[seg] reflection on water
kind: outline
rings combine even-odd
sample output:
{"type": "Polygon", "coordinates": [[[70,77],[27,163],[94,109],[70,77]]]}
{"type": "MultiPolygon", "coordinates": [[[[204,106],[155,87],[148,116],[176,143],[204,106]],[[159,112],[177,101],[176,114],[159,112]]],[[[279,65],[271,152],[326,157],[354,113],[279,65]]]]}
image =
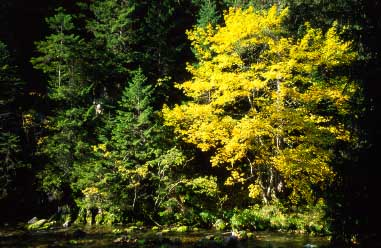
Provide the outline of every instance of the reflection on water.
{"type": "Polygon", "coordinates": [[[308,248],[317,248],[328,247],[329,243],[328,237],[317,237],[305,235],[287,234],[282,233],[264,232],[260,232],[256,234],[254,239],[248,241],[249,244],[248,247],[279,248],[295,248],[299,247],[308,248]]]}
{"type": "Polygon", "coordinates": [[[116,234],[112,232],[112,228],[104,227],[100,228],[82,227],[80,232],[78,228],[61,229],[45,231],[31,232],[18,229],[6,228],[0,229],[0,247],[9,248],[23,248],[30,247],[37,248],[70,247],[87,247],[91,248],[118,247],[211,247],[245,247],[272,248],[317,248],[328,247],[329,242],[327,237],[315,237],[314,236],[267,232],[256,232],[253,237],[244,241],[239,241],[229,242],[229,233],[223,233],[207,230],[182,234],[174,233],[165,233],[149,231],[141,231],[130,233],[123,232],[116,234]]]}

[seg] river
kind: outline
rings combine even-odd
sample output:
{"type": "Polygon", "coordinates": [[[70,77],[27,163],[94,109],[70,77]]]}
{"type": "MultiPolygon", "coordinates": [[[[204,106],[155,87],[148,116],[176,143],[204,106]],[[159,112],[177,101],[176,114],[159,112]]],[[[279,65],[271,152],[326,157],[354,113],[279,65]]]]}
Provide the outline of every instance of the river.
{"type": "Polygon", "coordinates": [[[240,241],[233,239],[227,232],[223,233],[210,230],[203,230],[195,232],[179,233],[141,230],[135,231],[132,233],[121,232],[115,233],[115,228],[105,227],[88,227],[61,229],[42,231],[28,231],[17,228],[12,228],[9,227],[0,229],[0,247],[7,248],[32,248],[87,247],[91,248],[120,247],[158,247],[162,248],[169,247],[235,247],[244,248],[248,247],[265,248],[321,248],[330,246],[328,237],[319,237],[299,234],[295,234],[272,232],[255,232],[250,238],[240,241]]]}

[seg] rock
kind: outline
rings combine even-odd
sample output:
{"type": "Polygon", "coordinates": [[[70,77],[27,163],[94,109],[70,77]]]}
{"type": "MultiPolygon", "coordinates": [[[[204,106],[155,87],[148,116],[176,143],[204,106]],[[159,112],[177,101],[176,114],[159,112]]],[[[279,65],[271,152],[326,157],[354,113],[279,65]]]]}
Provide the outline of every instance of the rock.
{"type": "Polygon", "coordinates": [[[38,230],[42,228],[43,226],[47,221],[46,219],[40,219],[42,220],[37,220],[37,221],[31,224],[27,225],[27,229],[30,230],[38,230]]]}
{"type": "Polygon", "coordinates": [[[215,236],[213,235],[207,235],[205,238],[205,239],[210,240],[214,240],[215,236]]]}
{"type": "Polygon", "coordinates": [[[68,220],[64,223],[63,223],[62,227],[66,228],[70,226],[70,221],[68,220]]]}
{"type": "Polygon", "coordinates": [[[46,222],[42,225],[40,229],[49,229],[53,227],[55,224],[56,226],[56,221],[52,221],[48,222],[49,221],[46,222]]]}
{"type": "Polygon", "coordinates": [[[38,218],[36,217],[34,217],[27,222],[29,224],[33,224],[38,221],[38,218]]]}
{"type": "Polygon", "coordinates": [[[311,244],[307,244],[302,247],[307,248],[316,248],[317,246],[318,245],[311,244]]]}
{"type": "Polygon", "coordinates": [[[231,234],[231,236],[236,238],[238,240],[246,240],[248,238],[247,233],[246,231],[233,231],[231,234]]]}
{"type": "Polygon", "coordinates": [[[123,235],[119,237],[112,241],[115,243],[126,243],[127,242],[129,238],[125,235],[123,235]]]}

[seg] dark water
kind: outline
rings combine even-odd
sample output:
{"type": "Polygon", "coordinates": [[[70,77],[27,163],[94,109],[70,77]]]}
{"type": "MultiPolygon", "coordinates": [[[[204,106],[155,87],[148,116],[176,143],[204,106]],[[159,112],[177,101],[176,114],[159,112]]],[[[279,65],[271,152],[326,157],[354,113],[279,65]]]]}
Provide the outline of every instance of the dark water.
{"type": "Polygon", "coordinates": [[[13,228],[0,228],[0,247],[9,248],[24,248],[28,247],[39,248],[78,247],[100,248],[107,247],[171,247],[235,247],[244,248],[248,247],[269,248],[319,248],[328,247],[329,242],[327,237],[318,237],[303,235],[268,232],[256,232],[253,237],[243,241],[239,241],[229,242],[229,234],[206,230],[181,234],[175,233],[167,233],[163,234],[159,232],[147,231],[140,231],[127,233],[123,231],[117,234],[112,232],[112,229],[106,227],[100,228],[82,227],[83,232],[73,228],[69,229],[61,229],[45,231],[37,231],[31,232],[13,228]],[[219,239],[219,242],[213,240],[219,239]]]}

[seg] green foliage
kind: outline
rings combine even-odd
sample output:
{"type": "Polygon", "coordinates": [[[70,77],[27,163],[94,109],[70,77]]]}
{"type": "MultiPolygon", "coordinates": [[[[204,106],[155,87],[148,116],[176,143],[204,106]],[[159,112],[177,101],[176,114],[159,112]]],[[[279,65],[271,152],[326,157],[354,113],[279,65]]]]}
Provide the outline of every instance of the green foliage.
{"type": "Polygon", "coordinates": [[[1,184],[0,191],[0,199],[5,198],[7,195],[9,190],[12,189],[11,184],[14,177],[16,173],[16,169],[23,166],[23,162],[19,160],[20,145],[19,142],[19,138],[14,134],[7,132],[1,132],[0,137],[0,157],[1,161],[0,166],[0,180],[1,184]]]}
{"type": "Polygon", "coordinates": [[[42,122],[45,130],[37,142],[37,155],[48,162],[38,174],[38,177],[41,181],[41,188],[55,200],[65,200],[72,208],[75,204],[72,185],[76,183],[77,178],[81,177],[81,171],[75,168],[81,167],[88,157],[92,140],[91,133],[96,115],[91,96],[94,85],[86,80],[85,72],[87,65],[85,57],[86,43],[80,36],[76,34],[74,19],[72,15],[66,13],[63,8],[59,8],[54,16],[46,19],[52,33],[44,40],[35,43],[40,56],[32,58],[31,61],[35,68],[43,71],[48,79],[48,96],[51,106],[49,113],[42,122]]]}
{"type": "Polygon", "coordinates": [[[136,20],[133,12],[136,11],[137,3],[133,1],[123,2],[112,0],[102,1],[95,1],[89,5],[89,9],[94,16],[94,19],[87,19],[87,28],[94,36],[94,44],[103,50],[106,55],[101,62],[103,64],[112,63],[114,68],[107,66],[111,71],[109,73],[118,75],[119,74],[123,75],[127,69],[125,65],[130,63],[135,59],[136,55],[134,49],[139,40],[139,38],[133,27],[136,25],[136,20]]]}
{"type": "Polygon", "coordinates": [[[164,0],[159,2],[155,1],[144,2],[138,1],[96,0],[87,7],[94,17],[86,19],[87,25],[86,29],[94,35],[93,43],[95,59],[101,64],[94,73],[102,72],[99,76],[104,78],[102,84],[107,86],[107,91],[118,97],[118,93],[115,89],[115,85],[119,86],[119,92],[125,85],[125,79],[131,71],[142,68],[148,78],[148,82],[156,86],[156,94],[161,97],[155,99],[160,105],[175,94],[169,91],[173,90],[173,83],[160,79],[171,78],[181,78],[184,73],[183,68],[179,67],[176,61],[187,53],[186,41],[181,30],[185,30],[189,15],[182,5],[181,1],[164,0]]]}
{"type": "Polygon", "coordinates": [[[153,110],[151,105],[152,97],[152,93],[151,86],[145,84],[147,80],[140,69],[134,73],[131,84],[123,90],[123,95],[119,105],[120,106],[113,124],[112,137],[110,145],[115,152],[112,155],[114,159],[121,160],[128,167],[139,165],[143,165],[145,161],[149,161],[152,157],[155,151],[150,146],[152,139],[153,132],[155,131],[155,124],[153,121],[153,110]]]}
{"type": "Polygon", "coordinates": [[[255,230],[294,231],[300,233],[323,234],[330,234],[329,223],[325,216],[325,205],[321,202],[313,207],[301,208],[296,211],[290,211],[278,205],[272,205],[262,206],[256,205],[250,208],[237,211],[234,214],[230,219],[230,224],[232,229],[237,231],[240,230],[255,230]]]}
{"type": "Polygon", "coordinates": [[[81,56],[82,55],[85,44],[83,39],[74,33],[74,28],[73,17],[70,15],[65,13],[63,9],[59,7],[55,16],[45,19],[53,33],[45,38],[47,39],[36,43],[37,49],[42,56],[32,58],[31,61],[35,68],[43,71],[49,78],[49,86],[51,91],[49,97],[55,100],[61,101],[70,99],[71,102],[78,100],[78,97],[85,97],[82,86],[85,87],[82,76],[83,64],[81,56]]]}
{"type": "Polygon", "coordinates": [[[224,220],[220,219],[217,219],[213,225],[216,230],[218,231],[222,231],[226,229],[227,225],[227,224],[224,220]]]}
{"type": "Polygon", "coordinates": [[[211,0],[201,0],[203,1],[195,0],[192,1],[196,3],[196,5],[199,5],[199,11],[197,17],[197,25],[201,27],[205,27],[209,25],[209,24],[213,26],[217,25],[218,24],[220,19],[220,15],[218,12],[217,6],[215,1],[211,0]]]}
{"type": "Polygon", "coordinates": [[[214,222],[215,224],[216,218],[216,217],[213,212],[207,211],[203,211],[199,213],[199,215],[201,220],[200,224],[201,224],[207,227],[211,227],[214,222]]]}
{"type": "MultiPolygon", "coordinates": [[[[20,137],[21,122],[20,113],[18,113],[18,105],[15,101],[21,96],[22,84],[17,74],[17,69],[11,62],[11,57],[5,44],[0,41],[0,199],[4,198],[15,188],[12,184],[16,176],[17,169],[25,166],[20,153],[21,152],[20,137]]],[[[25,122],[23,127],[27,130],[30,124],[30,118],[25,118],[25,122]]]]}
{"type": "MultiPolygon", "coordinates": [[[[106,158],[112,161],[114,167],[118,172],[112,180],[116,180],[117,185],[125,185],[125,189],[119,188],[120,192],[113,192],[111,193],[123,200],[119,203],[125,206],[131,206],[133,210],[140,198],[145,198],[148,193],[144,191],[145,185],[141,183],[149,178],[147,162],[155,158],[155,154],[158,152],[153,135],[157,130],[153,118],[153,111],[151,105],[151,87],[144,85],[146,79],[140,69],[135,73],[129,86],[124,90],[122,98],[119,104],[119,109],[116,117],[113,121],[114,128],[111,133],[111,139],[108,145],[110,152],[110,158],[106,158]]],[[[108,157],[107,151],[104,156],[108,157]]]]}

